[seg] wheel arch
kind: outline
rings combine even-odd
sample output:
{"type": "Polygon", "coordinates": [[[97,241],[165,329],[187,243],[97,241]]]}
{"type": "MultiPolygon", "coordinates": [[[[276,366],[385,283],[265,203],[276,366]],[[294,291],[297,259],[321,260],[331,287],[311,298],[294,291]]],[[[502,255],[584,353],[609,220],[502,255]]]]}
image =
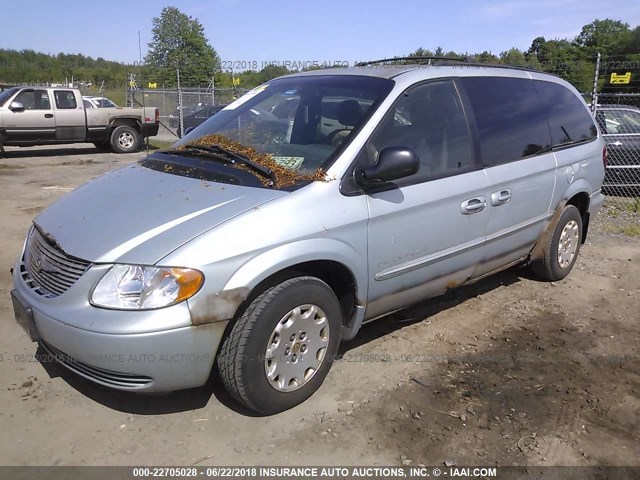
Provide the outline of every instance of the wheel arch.
{"type": "Polygon", "coordinates": [[[365,305],[368,286],[367,278],[366,259],[345,243],[330,239],[311,239],[278,247],[255,257],[237,270],[224,286],[223,291],[246,291],[245,298],[235,310],[234,318],[257,296],[265,290],[295,276],[314,276],[325,282],[334,292],[340,303],[343,314],[343,323],[348,323],[354,315],[354,310],[365,305]]]}
{"type": "MultiPolygon", "coordinates": [[[[301,276],[310,276],[320,279],[330,287],[336,296],[340,304],[343,316],[343,324],[352,318],[355,306],[359,303],[356,297],[357,288],[355,276],[351,270],[342,263],[334,260],[312,260],[289,266],[270,275],[258,283],[252,290],[245,302],[249,303],[258,295],[269,288],[289,279],[301,276]]],[[[245,306],[241,305],[240,310],[245,306]]]]}
{"type": "Polygon", "coordinates": [[[141,125],[140,120],[134,117],[115,117],[110,120],[110,126],[112,131],[116,128],[124,125],[131,126],[139,132],[141,131],[141,125]]]}
{"type": "Polygon", "coordinates": [[[566,205],[572,205],[576,207],[579,211],[582,218],[582,233],[581,244],[585,242],[587,236],[590,216],[589,212],[590,202],[590,194],[586,191],[583,190],[573,193],[571,197],[566,200],[566,205]]]}

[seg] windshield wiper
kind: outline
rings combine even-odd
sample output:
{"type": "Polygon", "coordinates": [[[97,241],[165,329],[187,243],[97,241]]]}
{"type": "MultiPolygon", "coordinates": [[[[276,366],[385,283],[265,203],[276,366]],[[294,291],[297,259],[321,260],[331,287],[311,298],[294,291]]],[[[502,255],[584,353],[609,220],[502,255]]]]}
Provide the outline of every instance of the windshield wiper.
{"type": "Polygon", "coordinates": [[[204,153],[227,163],[234,164],[239,163],[248,167],[254,172],[275,182],[276,178],[275,174],[271,169],[252,160],[243,155],[224,148],[218,145],[214,144],[206,146],[193,144],[187,144],[180,150],[173,150],[166,152],[191,152],[200,154],[204,153]]]}
{"type": "Polygon", "coordinates": [[[268,186],[273,186],[276,180],[275,173],[269,168],[259,164],[242,155],[223,148],[217,145],[206,146],[191,144],[187,144],[178,149],[170,149],[157,151],[161,153],[172,155],[187,155],[204,156],[215,159],[228,164],[236,164],[240,163],[248,167],[253,172],[272,181],[268,186]]]}

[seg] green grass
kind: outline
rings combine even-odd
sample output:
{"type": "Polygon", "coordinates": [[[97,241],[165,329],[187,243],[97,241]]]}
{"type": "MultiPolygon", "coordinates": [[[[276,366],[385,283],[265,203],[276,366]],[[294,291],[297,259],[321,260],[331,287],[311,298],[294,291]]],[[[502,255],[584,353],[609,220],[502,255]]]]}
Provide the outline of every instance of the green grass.
{"type": "Polygon", "coordinates": [[[623,228],[621,233],[623,233],[628,236],[640,238],[640,226],[636,225],[632,226],[628,226],[623,228]]]}
{"type": "Polygon", "coordinates": [[[168,141],[158,140],[151,138],[150,140],[149,138],[149,143],[150,149],[166,149],[170,148],[173,144],[175,142],[168,141]]]}
{"type": "Polygon", "coordinates": [[[622,226],[609,223],[606,223],[601,226],[601,230],[606,233],[617,234],[623,234],[627,236],[632,237],[640,238],[640,225],[632,225],[622,226]]]}
{"type": "Polygon", "coordinates": [[[640,213],[640,197],[636,197],[636,198],[630,201],[626,206],[627,211],[634,213],[640,213]]]}

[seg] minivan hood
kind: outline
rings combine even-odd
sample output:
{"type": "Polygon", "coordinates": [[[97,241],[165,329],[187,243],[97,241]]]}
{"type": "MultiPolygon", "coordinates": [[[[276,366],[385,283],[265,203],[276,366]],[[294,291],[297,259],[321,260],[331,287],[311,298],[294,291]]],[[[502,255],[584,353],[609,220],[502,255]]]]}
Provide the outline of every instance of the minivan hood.
{"type": "Polygon", "coordinates": [[[169,253],[200,234],[250,209],[287,194],[286,192],[253,187],[245,187],[204,181],[152,170],[136,164],[117,170],[95,179],[66,195],[36,217],[34,223],[69,255],[95,263],[112,263],[154,264],[169,253]]]}

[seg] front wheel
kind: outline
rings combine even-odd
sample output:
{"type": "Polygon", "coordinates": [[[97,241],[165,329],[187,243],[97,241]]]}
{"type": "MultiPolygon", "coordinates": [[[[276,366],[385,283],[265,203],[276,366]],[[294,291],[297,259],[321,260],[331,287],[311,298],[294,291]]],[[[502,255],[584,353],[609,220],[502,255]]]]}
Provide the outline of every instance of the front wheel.
{"type": "Polygon", "coordinates": [[[122,125],[115,128],[112,133],[110,143],[114,152],[119,153],[130,153],[138,150],[140,143],[140,135],[133,127],[126,125],[122,125]]]}
{"type": "Polygon", "coordinates": [[[567,205],[564,208],[559,220],[553,229],[553,233],[544,246],[542,258],[535,260],[532,264],[532,268],[535,274],[543,280],[552,281],[557,281],[566,277],[573,267],[577,259],[582,239],[582,218],[578,209],[572,205],[567,205]]]}
{"type": "Polygon", "coordinates": [[[288,409],[303,402],[319,388],[328,373],[339,346],[341,333],[341,309],[335,294],[326,283],[314,277],[304,276],[285,281],[267,290],[253,301],[233,327],[224,341],[217,359],[218,367],[223,383],[231,395],[249,408],[263,414],[274,414],[288,409]]]}

